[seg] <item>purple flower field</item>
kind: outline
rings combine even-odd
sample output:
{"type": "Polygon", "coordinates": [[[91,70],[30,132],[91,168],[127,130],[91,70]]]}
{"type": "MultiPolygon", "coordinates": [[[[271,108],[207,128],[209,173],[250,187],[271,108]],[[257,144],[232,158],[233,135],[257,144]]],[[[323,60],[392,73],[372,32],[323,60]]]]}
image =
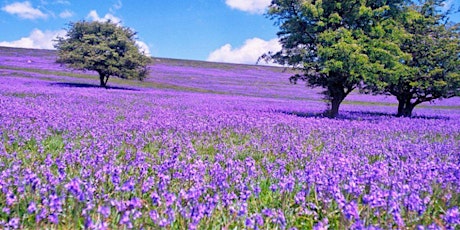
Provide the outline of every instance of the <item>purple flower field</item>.
{"type": "Polygon", "coordinates": [[[271,67],[219,64],[160,59],[151,66],[151,76],[142,83],[110,78],[109,89],[97,88],[98,78],[92,73],[67,70],[54,63],[54,52],[47,51],[0,48],[0,229],[159,229],[391,229],[459,229],[460,222],[460,99],[454,98],[414,108],[415,118],[395,118],[396,100],[392,97],[352,94],[341,107],[341,116],[337,119],[322,118],[320,114],[326,107],[319,90],[289,84],[290,73],[271,67]]]}

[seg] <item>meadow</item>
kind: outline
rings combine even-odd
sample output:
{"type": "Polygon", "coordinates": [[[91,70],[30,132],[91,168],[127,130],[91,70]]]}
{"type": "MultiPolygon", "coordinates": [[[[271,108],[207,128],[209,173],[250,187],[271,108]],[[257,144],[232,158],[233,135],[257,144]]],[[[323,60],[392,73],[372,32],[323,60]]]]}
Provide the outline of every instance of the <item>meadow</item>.
{"type": "Polygon", "coordinates": [[[54,51],[0,48],[0,228],[11,229],[265,229],[460,229],[460,98],[454,98],[416,107],[414,119],[393,117],[397,107],[396,101],[393,97],[351,94],[342,105],[341,114],[336,120],[321,116],[326,106],[319,89],[310,89],[301,84],[289,84],[290,71],[274,67],[214,63],[154,58],[149,78],[142,82],[110,78],[107,89],[97,87],[98,79],[94,73],[68,70],[54,63],[54,51]]]}

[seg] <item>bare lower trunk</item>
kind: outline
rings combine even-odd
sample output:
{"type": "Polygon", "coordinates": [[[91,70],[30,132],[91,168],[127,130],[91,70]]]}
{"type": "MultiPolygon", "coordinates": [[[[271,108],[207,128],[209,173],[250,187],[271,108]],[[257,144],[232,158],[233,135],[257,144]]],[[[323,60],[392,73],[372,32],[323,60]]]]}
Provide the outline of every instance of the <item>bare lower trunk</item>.
{"type": "Polygon", "coordinates": [[[402,97],[398,97],[398,111],[397,116],[400,117],[410,117],[412,116],[412,112],[414,108],[416,105],[415,103],[411,103],[411,98],[409,97],[404,98],[402,97]]]}
{"type": "Polygon", "coordinates": [[[100,73],[99,72],[100,82],[100,86],[103,87],[107,88],[107,84],[109,77],[110,76],[100,73]]]}
{"type": "Polygon", "coordinates": [[[347,89],[347,91],[345,91],[345,87],[341,84],[339,84],[329,85],[328,90],[329,100],[331,104],[331,107],[327,115],[332,118],[336,118],[339,114],[339,109],[340,105],[351,90],[347,89]]]}
{"type": "Polygon", "coordinates": [[[337,98],[333,98],[331,101],[331,109],[329,111],[329,117],[333,118],[337,117],[337,116],[339,113],[339,109],[340,105],[343,100],[343,98],[341,99],[337,98]]]}

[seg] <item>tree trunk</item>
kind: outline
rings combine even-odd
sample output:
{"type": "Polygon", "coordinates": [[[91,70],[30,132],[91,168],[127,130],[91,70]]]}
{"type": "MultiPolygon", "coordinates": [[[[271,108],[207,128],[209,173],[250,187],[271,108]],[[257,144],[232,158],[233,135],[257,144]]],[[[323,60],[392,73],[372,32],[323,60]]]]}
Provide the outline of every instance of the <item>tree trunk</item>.
{"type": "Polygon", "coordinates": [[[109,77],[109,76],[102,73],[99,73],[100,81],[100,86],[103,87],[107,88],[107,84],[109,77]]]}
{"type": "Polygon", "coordinates": [[[329,111],[329,117],[333,118],[337,117],[337,116],[339,113],[339,109],[340,105],[343,100],[344,99],[334,98],[331,101],[331,109],[329,111]]]}
{"type": "Polygon", "coordinates": [[[401,100],[398,99],[398,106],[397,117],[401,117],[402,116],[404,112],[405,102],[401,100]]]}
{"type": "Polygon", "coordinates": [[[416,105],[415,103],[411,103],[410,97],[398,97],[398,110],[397,117],[410,117],[412,116],[412,112],[413,110],[416,105]]]}
{"type": "Polygon", "coordinates": [[[339,113],[339,109],[340,105],[346,96],[347,94],[345,91],[344,86],[341,84],[333,84],[335,85],[330,85],[328,88],[329,99],[331,104],[331,108],[328,112],[328,116],[331,118],[336,118],[339,113]]]}
{"type": "Polygon", "coordinates": [[[106,87],[104,79],[104,76],[100,75],[100,86],[102,87],[106,87]]]}

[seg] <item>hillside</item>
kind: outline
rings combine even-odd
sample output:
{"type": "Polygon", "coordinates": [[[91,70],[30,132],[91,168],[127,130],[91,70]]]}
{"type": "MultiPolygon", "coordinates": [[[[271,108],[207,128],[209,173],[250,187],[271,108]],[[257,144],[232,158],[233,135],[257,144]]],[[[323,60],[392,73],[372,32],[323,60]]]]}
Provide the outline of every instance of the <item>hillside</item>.
{"type": "MultiPolygon", "coordinates": [[[[204,84],[223,85],[229,83],[233,85],[271,85],[275,84],[286,85],[291,74],[288,69],[265,66],[217,63],[201,61],[158,58],[152,58],[152,62],[149,68],[151,73],[145,82],[156,83],[161,83],[163,87],[188,86],[196,90],[201,91],[209,87],[204,84]]],[[[48,71],[50,73],[58,74],[84,78],[95,76],[95,73],[87,72],[72,71],[54,63],[56,56],[56,51],[50,50],[22,49],[14,48],[0,47],[0,64],[4,69],[11,68],[40,72],[48,71]]],[[[155,86],[155,84],[151,85],[140,82],[120,81],[115,80],[115,82],[141,86],[155,86]]],[[[113,78],[108,82],[114,82],[113,78]]]]}
{"type": "MultiPolygon", "coordinates": [[[[322,89],[305,87],[302,82],[296,85],[290,83],[289,78],[294,72],[287,68],[258,65],[250,65],[208,62],[202,61],[161,58],[152,58],[152,62],[149,66],[150,74],[143,82],[113,78],[109,79],[109,86],[116,87],[153,88],[205,93],[258,97],[265,98],[323,102],[322,89]]],[[[52,50],[44,50],[0,47],[0,74],[5,76],[11,73],[18,76],[65,83],[69,85],[86,84],[96,87],[98,83],[96,73],[89,71],[85,72],[72,70],[55,63],[56,51],[52,50]]],[[[343,103],[347,108],[347,105],[365,105],[396,106],[396,101],[394,97],[381,95],[377,96],[363,95],[354,92],[347,97],[343,103]]],[[[419,106],[443,109],[460,109],[460,97],[446,100],[440,100],[433,103],[426,103],[419,106]]]]}

